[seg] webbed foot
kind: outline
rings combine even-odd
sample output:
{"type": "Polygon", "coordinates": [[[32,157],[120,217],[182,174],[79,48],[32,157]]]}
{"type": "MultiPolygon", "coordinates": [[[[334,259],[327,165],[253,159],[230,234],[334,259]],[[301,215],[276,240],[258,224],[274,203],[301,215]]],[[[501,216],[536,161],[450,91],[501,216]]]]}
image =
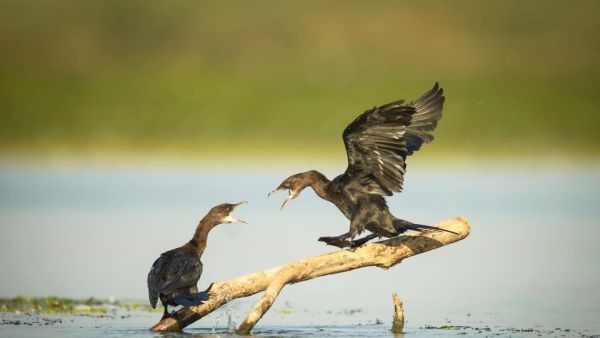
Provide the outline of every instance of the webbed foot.
{"type": "Polygon", "coordinates": [[[359,247],[366,243],[369,240],[355,240],[350,242],[350,247],[354,249],[355,248],[359,247]]]}
{"type": "Polygon", "coordinates": [[[176,317],[176,312],[174,309],[173,311],[169,313],[166,306],[164,308],[163,315],[161,319],[170,318],[178,319],[176,317]]]}
{"type": "Polygon", "coordinates": [[[352,242],[344,238],[338,236],[336,237],[321,237],[317,240],[325,243],[328,245],[335,246],[342,249],[347,247],[351,247],[352,246],[352,242]]]}
{"type": "Polygon", "coordinates": [[[379,237],[380,236],[375,234],[371,234],[359,239],[351,241],[351,247],[354,248],[361,246],[366,243],[372,239],[379,237]]]}

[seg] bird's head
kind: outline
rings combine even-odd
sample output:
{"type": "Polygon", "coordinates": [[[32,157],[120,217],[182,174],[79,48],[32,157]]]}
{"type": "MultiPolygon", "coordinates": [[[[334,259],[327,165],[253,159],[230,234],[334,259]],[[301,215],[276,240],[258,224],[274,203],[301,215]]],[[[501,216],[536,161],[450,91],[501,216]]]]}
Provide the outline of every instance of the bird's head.
{"type": "Polygon", "coordinates": [[[237,208],[242,205],[246,204],[248,202],[244,201],[236,204],[230,204],[226,203],[218,205],[214,207],[209,211],[208,216],[214,220],[213,224],[236,223],[242,223],[247,224],[247,222],[236,218],[230,214],[237,208]]]}
{"type": "Polygon", "coordinates": [[[311,179],[311,171],[293,175],[287,178],[274,190],[269,193],[268,196],[273,195],[271,194],[282,192],[288,190],[288,195],[281,206],[282,209],[289,201],[297,197],[303,189],[310,185],[311,179]]]}

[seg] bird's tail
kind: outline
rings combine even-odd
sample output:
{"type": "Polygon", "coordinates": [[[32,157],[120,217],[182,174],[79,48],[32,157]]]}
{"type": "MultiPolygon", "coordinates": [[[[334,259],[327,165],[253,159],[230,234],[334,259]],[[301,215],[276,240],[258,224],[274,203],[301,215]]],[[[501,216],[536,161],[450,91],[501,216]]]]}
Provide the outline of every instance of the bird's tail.
{"type": "Polygon", "coordinates": [[[184,306],[190,306],[199,305],[206,301],[210,298],[208,292],[198,292],[196,293],[185,293],[173,298],[173,301],[178,304],[184,306]]]}
{"type": "Polygon", "coordinates": [[[396,219],[393,224],[399,234],[409,230],[418,231],[431,230],[448,232],[453,234],[457,234],[458,233],[448,230],[437,227],[419,224],[417,224],[400,219],[396,219]]]}

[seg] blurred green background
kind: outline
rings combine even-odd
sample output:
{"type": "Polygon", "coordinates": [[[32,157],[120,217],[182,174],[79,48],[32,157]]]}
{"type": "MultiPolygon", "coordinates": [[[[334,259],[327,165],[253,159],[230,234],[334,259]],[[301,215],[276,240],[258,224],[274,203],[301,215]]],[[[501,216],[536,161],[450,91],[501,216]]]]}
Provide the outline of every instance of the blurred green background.
{"type": "Polygon", "coordinates": [[[210,154],[280,157],[299,154],[342,155],[342,130],[355,116],[370,107],[401,98],[411,100],[429,89],[437,79],[444,87],[447,98],[444,116],[435,134],[437,140],[427,147],[427,156],[462,154],[466,156],[598,156],[600,152],[600,118],[598,89],[600,50],[600,2],[596,1],[330,1],[223,1],[0,1],[0,152],[4,154],[181,154],[199,157],[210,154]]]}

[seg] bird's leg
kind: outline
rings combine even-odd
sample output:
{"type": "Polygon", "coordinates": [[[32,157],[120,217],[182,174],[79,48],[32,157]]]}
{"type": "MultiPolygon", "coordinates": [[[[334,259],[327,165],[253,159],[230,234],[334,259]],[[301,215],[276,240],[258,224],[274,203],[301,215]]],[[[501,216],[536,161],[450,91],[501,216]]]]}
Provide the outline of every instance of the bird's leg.
{"type": "Polygon", "coordinates": [[[317,241],[322,241],[328,245],[337,246],[335,247],[343,248],[352,246],[352,242],[346,239],[351,236],[349,232],[338,236],[326,237],[320,237],[317,241]]]}
{"type": "Polygon", "coordinates": [[[178,311],[174,310],[170,313],[168,311],[168,304],[164,304],[163,307],[164,305],[163,319],[166,318],[177,318],[177,312],[178,311]]]}
{"type": "Polygon", "coordinates": [[[374,238],[379,237],[379,235],[375,234],[371,234],[359,239],[351,241],[351,247],[353,247],[354,248],[362,245],[374,238]]]}
{"type": "Polygon", "coordinates": [[[167,306],[169,306],[165,304],[163,305],[164,307],[163,318],[166,318],[171,316],[168,311],[167,306]]]}

